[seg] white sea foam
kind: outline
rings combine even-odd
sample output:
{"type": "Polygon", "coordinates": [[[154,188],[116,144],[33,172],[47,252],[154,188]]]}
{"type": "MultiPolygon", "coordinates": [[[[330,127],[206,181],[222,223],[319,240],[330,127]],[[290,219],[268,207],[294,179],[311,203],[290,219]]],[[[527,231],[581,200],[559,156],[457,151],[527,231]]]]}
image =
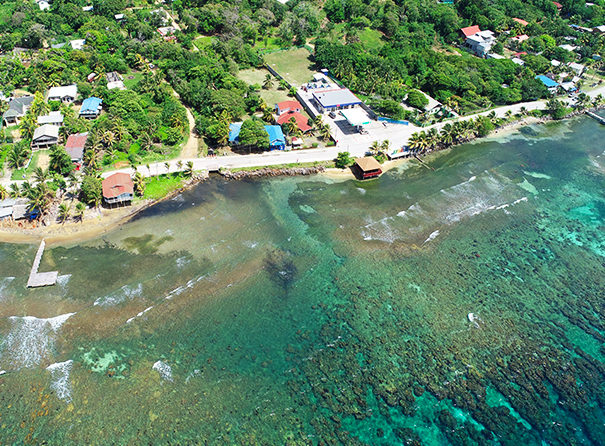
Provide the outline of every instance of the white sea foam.
{"type": "Polygon", "coordinates": [[[67,274],[63,275],[59,275],[57,278],[57,284],[62,287],[64,288],[68,283],[70,279],[73,276],[70,274],[67,274]]]}
{"type": "Polygon", "coordinates": [[[135,316],[128,319],[127,322],[128,323],[132,322],[135,319],[142,316],[153,308],[153,306],[151,306],[140,312],[135,316]]]}
{"type": "Polygon", "coordinates": [[[61,327],[74,313],[67,313],[56,317],[43,319],[30,316],[20,317],[16,316],[12,316],[8,319],[12,322],[12,329],[4,339],[0,345],[2,353],[2,362],[7,361],[13,368],[28,368],[37,366],[46,358],[51,354],[55,343],[57,333],[61,327]]]}
{"type": "Polygon", "coordinates": [[[15,278],[16,277],[5,277],[1,279],[0,280],[0,301],[1,303],[4,299],[5,295],[4,294],[4,290],[12,283],[15,278]]]}
{"type": "Polygon", "coordinates": [[[190,379],[201,374],[201,372],[199,369],[195,369],[186,377],[185,382],[186,383],[187,383],[191,380],[190,379]]]}
{"type": "Polygon", "coordinates": [[[52,364],[46,368],[51,372],[52,379],[51,386],[58,398],[70,402],[71,400],[71,386],[69,378],[73,363],[72,360],[52,364]]]}
{"type": "Polygon", "coordinates": [[[356,189],[358,190],[361,195],[365,195],[367,191],[365,189],[357,187],[356,189]]]}
{"type": "Polygon", "coordinates": [[[152,369],[157,371],[159,373],[160,377],[166,381],[173,382],[172,369],[169,365],[162,361],[156,361],[152,367],[152,369]]]}
{"type": "Polygon", "coordinates": [[[425,241],[424,243],[425,243],[429,242],[433,240],[438,236],[440,232],[439,230],[434,230],[425,241]]]}
{"type": "Polygon", "coordinates": [[[140,296],[142,293],[143,287],[141,283],[130,286],[126,285],[106,296],[101,297],[95,300],[94,305],[97,306],[110,306],[119,304],[127,300],[131,300],[136,297],[140,296]]]}
{"type": "Polygon", "coordinates": [[[191,259],[186,256],[184,256],[176,259],[176,264],[179,269],[186,265],[186,264],[190,263],[191,259]]]}
{"type": "Polygon", "coordinates": [[[254,247],[258,246],[258,242],[249,241],[245,241],[244,240],[243,245],[251,249],[256,248],[254,247]]]}
{"type": "Polygon", "coordinates": [[[164,298],[168,300],[175,296],[179,295],[186,290],[191,288],[207,276],[203,275],[196,278],[192,279],[191,279],[184,285],[178,287],[171,291],[171,292],[164,298]]]}

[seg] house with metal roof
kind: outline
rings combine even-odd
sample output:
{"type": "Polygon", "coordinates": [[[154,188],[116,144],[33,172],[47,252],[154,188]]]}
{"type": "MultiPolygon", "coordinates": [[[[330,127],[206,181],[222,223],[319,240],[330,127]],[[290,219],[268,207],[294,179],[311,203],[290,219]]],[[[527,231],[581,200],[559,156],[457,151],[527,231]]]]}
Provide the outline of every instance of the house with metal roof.
{"type": "Polygon", "coordinates": [[[58,143],[59,135],[59,127],[55,125],[49,124],[45,124],[35,129],[34,134],[32,140],[32,149],[35,150],[49,147],[58,143]]]}
{"type": "Polygon", "coordinates": [[[81,133],[69,135],[65,144],[65,149],[70,157],[72,162],[78,165],[82,162],[83,156],[84,151],[88,137],[88,132],[84,132],[86,133],[81,133]]]}
{"type": "Polygon", "coordinates": [[[534,79],[540,80],[551,93],[552,94],[556,93],[557,90],[560,84],[555,81],[544,75],[537,75],[534,79]]]}
{"type": "Polygon", "coordinates": [[[55,125],[59,127],[63,125],[64,117],[60,111],[52,111],[46,115],[41,115],[37,118],[37,122],[39,125],[50,124],[55,125]]]}
{"type": "Polygon", "coordinates": [[[134,194],[134,184],[129,174],[123,173],[116,173],[111,175],[102,181],[102,193],[104,202],[109,205],[122,204],[126,204],[132,201],[134,194]]]}
{"type": "Polygon", "coordinates": [[[269,136],[269,142],[270,150],[284,150],[286,145],[285,137],[281,128],[279,125],[264,125],[265,129],[269,136]]]}
{"type": "Polygon", "coordinates": [[[57,101],[65,103],[69,103],[73,102],[77,97],[77,93],[78,91],[76,83],[71,85],[66,86],[50,87],[48,94],[48,101],[57,101]]]}
{"type": "Polygon", "coordinates": [[[312,94],[313,100],[320,112],[352,108],[361,104],[363,102],[358,98],[349,90],[345,88],[331,90],[315,91],[312,94]]]}
{"type": "Polygon", "coordinates": [[[91,97],[84,100],[81,107],[79,112],[79,116],[85,118],[89,119],[93,119],[97,118],[100,114],[102,109],[102,99],[95,97],[91,97]]]}
{"type": "Polygon", "coordinates": [[[31,106],[33,102],[34,96],[23,96],[25,97],[14,98],[9,102],[9,106],[7,110],[3,115],[3,121],[5,125],[9,125],[18,124],[20,120],[27,112],[31,106]]]}
{"type": "Polygon", "coordinates": [[[290,112],[283,113],[278,116],[276,120],[277,124],[282,125],[286,124],[288,122],[292,119],[294,119],[296,123],[298,128],[301,132],[305,133],[312,129],[308,122],[309,122],[309,118],[299,112],[295,111],[288,111],[290,112]]]}
{"type": "Polygon", "coordinates": [[[275,109],[276,114],[279,116],[285,113],[292,112],[302,112],[302,106],[298,101],[290,100],[288,101],[283,101],[276,104],[275,109]]]}

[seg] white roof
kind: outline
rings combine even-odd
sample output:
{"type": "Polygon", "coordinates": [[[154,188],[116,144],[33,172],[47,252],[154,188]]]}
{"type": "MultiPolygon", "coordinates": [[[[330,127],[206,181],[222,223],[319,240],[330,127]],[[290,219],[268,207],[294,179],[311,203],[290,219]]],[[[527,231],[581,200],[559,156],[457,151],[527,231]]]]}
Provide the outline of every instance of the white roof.
{"type": "Polygon", "coordinates": [[[505,57],[499,54],[495,53],[491,53],[487,55],[488,60],[489,59],[496,59],[500,60],[501,59],[505,59],[505,57]]]}
{"type": "Polygon", "coordinates": [[[551,61],[551,65],[557,67],[561,65],[561,62],[555,59],[554,59],[552,60],[551,61]]]}
{"type": "Polygon", "coordinates": [[[115,14],[114,17],[116,20],[120,20],[124,18],[124,14],[122,13],[118,14],[115,14]]]}
{"type": "Polygon", "coordinates": [[[560,84],[560,86],[566,91],[568,91],[574,88],[575,88],[575,86],[573,82],[565,82],[560,84]]]}
{"type": "Polygon", "coordinates": [[[521,59],[516,57],[511,59],[513,63],[517,64],[518,65],[522,66],[526,63],[521,59]]]}
{"type": "Polygon", "coordinates": [[[573,62],[571,62],[567,65],[573,70],[578,71],[582,71],[586,68],[585,67],[584,65],[573,62]]]}
{"type": "Polygon", "coordinates": [[[46,136],[51,137],[58,138],[59,134],[59,127],[55,125],[49,124],[45,124],[35,129],[33,137],[34,141],[41,137],[46,136]]]}
{"type": "Polygon", "coordinates": [[[93,6],[91,4],[90,6],[86,6],[82,7],[82,10],[86,12],[91,11],[93,10],[93,6]]]}
{"type": "Polygon", "coordinates": [[[605,25],[603,25],[595,27],[595,29],[599,31],[600,32],[605,32],[605,25]]]}
{"type": "Polygon", "coordinates": [[[109,82],[107,83],[107,87],[109,90],[116,89],[125,90],[126,88],[123,82],[124,81],[119,80],[117,81],[109,82]]]}
{"type": "Polygon", "coordinates": [[[326,108],[331,107],[349,105],[356,104],[360,104],[361,102],[350,90],[342,88],[344,89],[318,91],[313,93],[314,98],[320,103],[322,107],[326,108]]]}
{"type": "Polygon", "coordinates": [[[37,120],[38,124],[43,124],[62,123],[64,119],[63,114],[59,111],[52,111],[47,115],[43,115],[39,116],[37,120]]]}
{"type": "Polygon", "coordinates": [[[77,39],[75,40],[71,40],[70,43],[71,47],[75,50],[79,50],[82,49],[86,41],[85,39],[77,39]]]}
{"type": "Polygon", "coordinates": [[[562,44],[564,45],[559,45],[559,47],[568,51],[574,52],[573,51],[578,47],[573,45],[567,44],[562,44]]]}
{"type": "Polygon", "coordinates": [[[50,8],[50,4],[46,1],[43,0],[39,2],[38,1],[39,9],[43,11],[45,10],[47,10],[50,8]]]}
{"type": "Polygon", "coordinates": [[[53,98],[60,97],[58,98],[69,97],[77,98],[77,87],[76,83],[71,85],[65,86],[51,87],[49,90],[48,97],[53,98]]]}
{"type": "Polygon", "coordinates": [[[347,109],[339,111],[352,126],[361,126],[370,124],[370,119],[367,114],[363,109],[359,108],[354,108],[350,109],[347,109]]]}

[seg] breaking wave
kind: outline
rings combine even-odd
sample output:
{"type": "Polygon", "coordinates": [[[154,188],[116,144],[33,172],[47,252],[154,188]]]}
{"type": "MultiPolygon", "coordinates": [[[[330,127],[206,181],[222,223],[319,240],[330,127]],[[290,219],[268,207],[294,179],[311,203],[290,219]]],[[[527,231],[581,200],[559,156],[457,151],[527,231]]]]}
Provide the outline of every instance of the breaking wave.
{"type": "Polygon", "coordinates": [[[70,402],[71,400],[71,385],[69,380],[71,369],[73,364],[73,360],[70,360],[52,364],[45,369],[51,372],[52,379],[51,386],[58,398],[70,402]]]}

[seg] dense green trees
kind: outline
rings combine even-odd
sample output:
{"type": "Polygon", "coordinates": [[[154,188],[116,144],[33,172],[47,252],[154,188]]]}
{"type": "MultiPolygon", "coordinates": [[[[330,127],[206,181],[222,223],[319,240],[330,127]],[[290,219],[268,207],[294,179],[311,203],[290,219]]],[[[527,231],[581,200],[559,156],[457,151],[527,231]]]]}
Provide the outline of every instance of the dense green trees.
{"type": "Polygon", "coordinates": [[[261,121],[254,119],[247,119],[242,124],[239,136],[239,143],[244,146],[255,147],[259,149],[269,149],[269,137],[264,127],[264,125],[261,121]]]}

